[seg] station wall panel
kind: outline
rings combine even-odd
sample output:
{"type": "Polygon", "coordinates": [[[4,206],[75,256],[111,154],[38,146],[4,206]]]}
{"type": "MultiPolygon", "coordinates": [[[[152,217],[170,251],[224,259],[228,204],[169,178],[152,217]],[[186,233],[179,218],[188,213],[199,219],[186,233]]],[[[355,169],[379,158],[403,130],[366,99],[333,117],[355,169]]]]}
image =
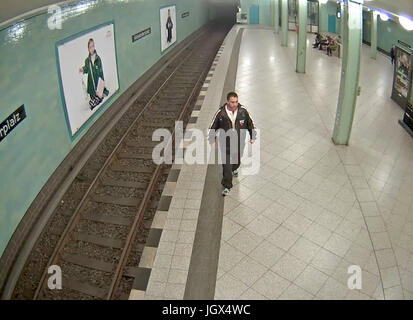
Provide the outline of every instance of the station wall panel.
{"type": "Polygon", "coordinates": [[[271,7],[271,0],[240,0],[241,10],[242,13],[246,13],[248,16],[248,21],[249,23],[250,8],[253,4],[259,6],[259,24],[264,25],[272,25],[271,14],[272,14],[270,9],[271,7]]]}
{"type": "MultiPolygon", "coordinates": [[[[397,44],[398,40],[400,40],[408,44],[413,48],[413,31],[408,31],[403,28],[397,21],[389,20],[385,22],[378,18],[377,33],[377,47],[389,53],[392,46],[397,44]]],[[[371,12],[363,11],[363,40],[370,42],[371,38],[371,12]]]]}

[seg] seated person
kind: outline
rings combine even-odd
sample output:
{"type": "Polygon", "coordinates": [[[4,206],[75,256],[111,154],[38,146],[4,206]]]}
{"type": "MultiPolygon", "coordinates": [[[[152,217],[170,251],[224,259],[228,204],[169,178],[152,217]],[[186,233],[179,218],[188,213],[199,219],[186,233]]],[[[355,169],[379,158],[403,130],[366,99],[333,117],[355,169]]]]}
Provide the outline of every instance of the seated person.
{"type": "Polygon", "coordinates": [[[331,37],[329,36],[326,37],[328,38],[324,38],[320,41],[319,50],[323,50],[323,46],[328,46],[329,42],[331,41],[331,37]]]}
{"type": "Polygon", "coordinates": [[[318,33],[316,34],[315,43],[313,44],[313,48],[317,48],[319,45],[322,38],[322,36],[318,33]]]}
{"type": "Polygon", "coordinates": [[[337,38],[336,36],[336,41],[339,45],[340,44],[342,43],[341,38],[341,37],[339,34],[337,38]]]}
{"type": "Polygon", "coordinates": [[[327,46],[327,55],[332,56],[332,51],[333,51],[337,50],[338,46],[336,41],[337,40],[332,38],[329,42],[329,44],[327,46]]]}

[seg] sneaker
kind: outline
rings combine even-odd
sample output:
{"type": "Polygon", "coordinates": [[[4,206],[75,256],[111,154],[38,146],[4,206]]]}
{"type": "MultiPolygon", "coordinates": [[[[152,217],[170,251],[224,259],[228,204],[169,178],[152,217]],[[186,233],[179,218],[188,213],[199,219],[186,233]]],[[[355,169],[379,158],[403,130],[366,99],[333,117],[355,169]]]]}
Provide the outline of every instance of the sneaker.
{"type": "Polygon", "coordinates": [[[238,169],[237,169],[233,171],[232,170],[232,174],[234,177],[238,177],[238,169]]]}
{"type": "Polygon", "coordinates": [[[229,194],[230,190],[228,188],[224,188],[223,192],[222,190],[222,195],[225,196],[227,196],[229,194]]]}

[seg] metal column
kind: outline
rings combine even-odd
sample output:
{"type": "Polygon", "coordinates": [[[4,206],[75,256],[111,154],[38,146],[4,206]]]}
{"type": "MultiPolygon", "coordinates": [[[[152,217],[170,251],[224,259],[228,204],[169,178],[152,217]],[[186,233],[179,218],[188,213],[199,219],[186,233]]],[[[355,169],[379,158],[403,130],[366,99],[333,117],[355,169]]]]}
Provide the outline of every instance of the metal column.
{"type": "Polygon", "coordinates": [[[273,21],[274,29],[277,34],[279,33],[279,0],[273,0],[273,21]]]}
{"type": "Polygon", "coordinates": [[[307,0],[298,0],[298,23],[299,31],[297,37],[297,46],[296,67],[296,72],[301,73],[305,73],[306,63],[307,36],[307,0]]]}
{"type": "Polygon", "coordinates": [[[377,55],[377,13],[375,10],[372,12],[371,25],[371,52],[370,56],[372,59],[376,59],[377,55]]]}
{"type": "Polygon", "coordinates": [[[337,109],[334,130],[332,140],[336,144],[348,145],[350,137],[355,110],[359,83],[359,73],[362,38],[362,5],[354,0],[346,2],[342,16],[343,30],[342,40],[343,46],[343,56],[340,89],[337,109]]]}
{"type": "Polygon", "coordinates": [[[282,30],[282,36],[281,45],[285,47],[289,46],[288,45],[288,0],[280,0],[282,1],[281,4],[282,4],[281,8],[282,30]]]}

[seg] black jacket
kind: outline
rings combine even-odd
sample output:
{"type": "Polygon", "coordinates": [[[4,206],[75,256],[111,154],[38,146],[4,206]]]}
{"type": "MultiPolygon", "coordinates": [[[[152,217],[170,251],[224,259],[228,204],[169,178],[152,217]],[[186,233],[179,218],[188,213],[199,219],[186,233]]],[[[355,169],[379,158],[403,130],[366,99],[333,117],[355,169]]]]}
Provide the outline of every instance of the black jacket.
{"type": "MultiPolygon", "coordinates": [[[[208,139],[211,144],[215,141],[217,130],[222,129],[226,132],[228,130],[233,128],[232,123],[226,112],[226,104],[224,104],[216,113],[210,129],[214,129],[209,131],[208,139]]],[[[238,111],[237,116],[235,122],[235,129],[239,135],[242,128],[248,130],[251,139],[256,139],[256,131],[252,120],[247,110],[240,104],[238,104],[238,111]]]]}
{"type": "Polygon", "coordinates": [[[395,57],[395,49],[393,48],[391,48],[390,53],[391,58],[394,59],[395,57]]]}

